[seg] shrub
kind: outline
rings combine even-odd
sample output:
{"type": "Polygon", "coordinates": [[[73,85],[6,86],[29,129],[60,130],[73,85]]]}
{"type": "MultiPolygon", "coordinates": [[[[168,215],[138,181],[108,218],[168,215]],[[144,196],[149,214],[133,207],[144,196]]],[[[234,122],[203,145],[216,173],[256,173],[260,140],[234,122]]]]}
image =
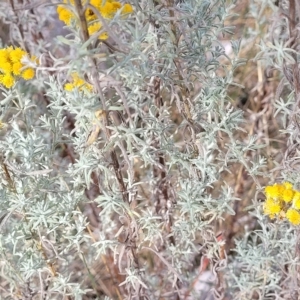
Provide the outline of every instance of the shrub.
{"type": "MultiPolygon", "coordinates": [[[[296,290],[287,280],[297,272],[297,229],[279,216],[282,209],[291,223],[297,224],[297,208],[287,204],[292,196],[286,195],[260,204],[262,185],[273,186],[266,154],[262,134],[255,135],[246,122],[249,116],[237,107],[233,91],[242,87],[233,80],[246,60],[238,57],[242,40],[232,39],[229,52],[225,48],[235,29],[229,25],[233,19],[234,4],[222,0],[156,1],[88,1],[72,0],[59,3],[19,4],[13,1],[0,3],[1,22],[8,27],[11,36],[3,38],[0,56],[1,112],[0,175],[0,259],[1,297],[8,299],[282,299],[296,290]],[[241,192],[243,184],[250,186],[250,199],[255,193],[254,205],[242,200],[246,193],[241,192]],[[244,217],[248,218],[246,231],[241,230],[244,217]],[[1,52],[9,56],[4,63],[1,52]],[[248,176],[244,184],[242,176],[248,176]]],[[[279,34],[290,25],[294,35],[296,26],[282,18],[274,44],[261,44],[261,51],[257,57],[264,63],[277,68],[285,77],[280,86],[289,90],[287,101],[279,98],[276,104],[278,117],[283,112],[284,133],[290,136],[285,162],[289,169],[281,168],[281,179],[291,184],[284,189],[297,193],[298,178],[290,154],[297,141],[298,82],[296,45],[283,46],[293,35],[284,37],[279,34]]],[[[261,8],[256,2],[249,8],[252,15],[261,8]]]]}

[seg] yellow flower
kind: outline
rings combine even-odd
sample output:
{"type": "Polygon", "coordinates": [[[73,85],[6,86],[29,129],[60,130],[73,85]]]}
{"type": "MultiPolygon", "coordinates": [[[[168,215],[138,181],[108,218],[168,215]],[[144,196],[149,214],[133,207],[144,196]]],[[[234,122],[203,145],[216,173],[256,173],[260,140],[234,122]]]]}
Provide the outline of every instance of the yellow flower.
{"type": "MultiPolygon", "coordinates": [[[[100,22],[97,22],[93,24],[88,27],[88,31],[90,35],[94,34],[94,33],[99,31],[101,29],[102,25],[100,22]]],[[[98,39],[106,40],[108,37],[108,36],[107,32],[103,32],[99,35],[98,39]]]]}
{"type": "Polygon", "coordinates": [[[9,55],[9,53],[5,47],[4,49],[0,49],[0,66],[1,66],[8,63],[9,64],[10,64],[9,55]]]}
{"type": "Polygon", "coordinates": [[[279,193],[278,199],[282,199],[285,189],[286,188],[282,185],[278,184],[277,187],[278,185],[278,195],[279,193]]]}
{"type": "Polygon", "coordinates": [[[10,50],[9,56],[10,60],[14,63],[20,62],[23,56],[26,55],[26,52],[20,48],[18,47],[16,48],[11,51],[10,50]]]}
{"type": "Polygon", "coordinates": [[[296,191],[293,198],[293,204],[294,208],[299,209],[300,211],[300,192],[296,191]]]}
{"type": "MultiPolygon", "coordinates": [[[[90,3],[90,5],[94,6],[97,10],[99,10],[102,4],[102,0],[91,0],[90,3]]],[[[111,1],[107,1],[105,2],[109,2],[111,1]]]]}
{"type": "Polygon", "coordinates": [[[20,75],[21,73],[21,68],[24,66],[19,62],[15,62],[12,67],[12,71],[14,75],[20,75]]]}
{"type": "Polygon", "coordinates": [[[106,2],[102,7],[101,5],[99,12],[100,10],[101,15],[105,18],[109,18],[108,19],[113,17],[114,7],[112,4],[113,3],[106,2]]]}
{"type": "Polygon", "coordinates": [[[113,1],[115,2],[111,2],[113,7],[113,12],[116,13],[122,6],[123,5],[119,2],[113,1]]]}
{"type": "Polygon", "coordinates": [[[77,76],[78,75],[71,76],[73,77],[73,83],[75,87],[81,88],[85,83],[85,81],[77,76]]]}
{"type": "Polygon", "coordinates": [[[133,7],[129,4],[125,4],[122,9],[122,14],[129,14],[133,12],[133,7]]]}
{"type": "Polygon", "coordinates": [[[282,185],[286,188],[284,189],[292,189],[293,187],[293,185],[292,184],[288,182],[284,182],[282,185]]]}
{"type": "Polygon", "coordinates": [[[268,198],[267,199],[264,204],[264,214],[272,216],[278,214],[281,210],[282,207],[281,206],[279,202],[272,200],[274,199],[268,198]]]}
{"type": "Polygon", "coordinates": [[[84,91],[82,90],[86,89],[91,91],[93,89],[92,85],[91,85],[87,83],[82,79],[81,79],[77,73],[74,73],[71,75],[73,79],[73,83],[74,87],[75,87],[79,88],[80,91],[84,91]]]}
{"type": "Polygon", "coordinates": [[[95,20],[97,17],[93,11],[92,9],[88,8],[85,12],[85,17],[88,22],[95,20]]]}
{"type": "Polygon", "coordinates": [[[98,39],[103,40],[104,40],[108,39],[108,35],[107,32],[104,32],[100,35],[99,35],[98,39]]]}
{"type": "Polygon", "coordinates": [[[93,88],[92,85],[91,85],[87,83],[82,79],[79,77],[78,73],[75,72],[71,74],[73,81],[74,82],[65,84],[64,89],[67,91],[71,91],[77,88],[81,91],[87,90],[92,91],[93,88]]]}
{"type": "Polygon", "coordinates": [[[64,89],[67,91],[71,91],[75,88],[73,84],[72,83],[68,83],[64,85],[64,89]]]}
{"type": "Polygon", "coordinates": [[[74,18],[74,14],[63,6],[59,5],[57,8],[57,12],[59,16],[59,19],[65,23],[66,25],[70,25],[72,18],[74,18]]]}
{"type": "Polygon", "coordinates": [[[265,187],[265,191],[267,198],[271,198],[276,199],[280,197],[280,193],[279,186],[276,184],[272,186],[267,186],[265,187]]]}
{"type": "Polygon", "coordinates": [[[289,221],[291,223],[294,225],[299,225],[300,223],[300,213],[296,210],[292,208],[288,209],[288,210],[286,214],[286,217],[289,221]]]}
{"type": "Polygon", "coordinates": [[[1,63],[0,68],[3,73],[10,73],[12,70],[12,64],[8,61],[6,62],[1,63]]]}
{"type": "Polygon", "coordinates": [[[5,47],[4,49],[0,49],[0,62],[5,61],[5,62],[9,60],[9,53],[5,47]]]}
{"type": "Polygon", "coordinates": [[[31,68],[27,68],[29,69],[24,70],[21,75],[21,77],[25,79],[25,80],[29,80],[33,78],[35,74],[34,70],[31,68]]]}
{"type": "Polygon", "coordinates": [[[96,22],[94,23],[88,27],[89,36],[90,35],[91,35],[98,31],[99,31],[102,26],[99,22],[96,22]]]}
{"type": "Polygon", "coordinates": [[[15,81],[12,75],[8,73],[6,74],[5,74],[0,78],[1,82],[6,88],[10,88],[14,85],[15,81]]]}
{"type": "MultiPolygon", "coordinates": [[[[6,87],[11,88],[15,83],[19,76],[23,77],[26,80],[32,79],[34,75],[34,71],[32,68],[28,68],[22,72],[24,65],[22,62],[23,58],[28,55],[26,51],[18,47],[16,48],[11,46],[6,48],[0,49],[0,83],[6,87]]],[[[34,57],[32,57],[32,61],[37,59],[34,57]]]]}
{"type": "Polygon", "coordinates": [[[294,194],[294,190],[289,189],[285,189],[283,192],[282,197],[283,200],[287,203],[291,202],[293,198],[294,194]]]}
{"type": "MultiPolygon", "coordinates": [[[[95,8],[104,18],[111,19],[120,8],[122,15],[132,13],[134,8],[129,4],[122,5],[119,1],[107,0],[89,0],[89,4],[95,7],[95,8]]],[[[65,24],[70,25],[71,21],[76,18],[75,17],[72,11],[68,9],[63,5],[58,5],[57,10],[58,15],[60,20],[64,22],[65,24]]],[[[85,17],[88,23],[89,22],[96,20],[97,16],[93,10],[88,7],[85,12],[85,17]]],[[[81,4],[85,5],[87,4],[87,0],[83,0],[81,4]]],[[[63,1],[66,5],[70,2],[68,0],[63,1]]],[[[71,0],[70,3],[74,6],[74,2],[75,1],[71,0]]],[[[103,37],[100,38],[103,39],[103,37]]]]}

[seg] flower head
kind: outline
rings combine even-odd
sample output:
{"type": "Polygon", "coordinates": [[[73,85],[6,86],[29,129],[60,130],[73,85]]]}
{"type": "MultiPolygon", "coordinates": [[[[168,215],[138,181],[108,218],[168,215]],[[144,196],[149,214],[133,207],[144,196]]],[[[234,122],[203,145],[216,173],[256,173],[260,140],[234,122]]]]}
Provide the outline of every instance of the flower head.
{"type": "Polygon", "coordinates": [[[272,186],[267,186],[265,189],[266,196],[269,198],[278,199],[280,196],[280,192],[281,192],[279,187],[280,186],[276,184],[272,186]]]}
{"type": "Polygon", "coordinates": [[[4,73],[10,73],[12,70],[12,63],[9,61],[1,63],[0,68],[0,70],[4,73]]]}
{"type": "Polygon", "coordinates": [[[26,51],[22,50],[22,49],[18,47],[10,51],[9,56],[10,59],[13,63],[20,62],[24,55],[25,56],[27,54],[26,51]]]}
{"type": "Polygon", "coordinates": [[[0,49],[0,63],[5,61],[6,63],[9,59],[9,50],[8,52],[7,48],[3,48],[5,49],[0,49]]]}
{"type": "Polygon", "coordinates": [[[15,62],[12,67],[12,71],[14,75],[20,75],[21,73],[21,68],[23,67],[22,63],[18,62],[15,62]]]}
{"type": "Polygon", "coordinates": [[[131,5],[129,4],[125,4],[122,9],[122,14],[129,14],[133,12],[133,9],[131,5]]]}
{"type": "Polygon", "coordinates": [[[266,200],[263,207],[265,215],[267,215],[272,218],[276,217],[280,220],[287,218],[291,224],[296,225],[300,225],[300,191],[294,190],[292,184],[288,182],[284,182],[281,184],[275,184],[272,186],[266,186],[265,188],[266,200]]]}
{"type": "Polygon", "coordinates": [[[65,83],[64,89],[67,91],[71,91],[76,87],[71,83],[67,83],[66,85],[65,83]]]}
{"type": "Polygon", "coordinates": [[[105,18],[109,19],[113,17],[114,9],[114,7],[112,3],[106,2],[105,4],[101,6],[100,11],[101,15],[105,18]]]}
{"type": "Polygon", "coordinates": [[[71,74],[72,80],[72,82],[70,83],[65,84],[64,89],[67,91],[71,91],[77,88],[78,89],[81,91],[85,91],[86,90],[90,91],[93,89],[92,85],[91,85],[86,82],[81,78],[79,77],[78,73],[75,72],[71,74]]]}
{"type": "Polygon", "coordinates": [[[291,202],[293,198],[294,194],[294,191],[290,189],[286,189],[283,191],[282,198],[286,203],[287,203],[291,202]]]}
{"type": "Polygon", "coordinates": [[[283,182],[283,184],[282,184],[285,188],[286,189],[292,189],[293,187],[293,185],[289,182],[283,182]]]}
{"type": "Polygon", "coordinates": [[[282,208],[282,204],[276,201],[271,198],[267,198],[266,202],[264,204],[264,214],[268,215],[272,217],[273,217],[278,214],[279,214],[282,208]]]}
{"type": "Polygon", "coordinates": [[[21,73],[21,77],[26,80],[29,80],[33,78],[35,74],[34,70],[31,68],[29,68],[25,70],[21,73]]]}
{"type": "MultiPolygon", "coordinates": [[[[87,22],[89,34],[91,35],[96,32],[100,30],[102,26],[100,22],[94,22],[97,21],[97,11],[103,18],[107,19],[111,19],[115,16],[118,11],[120,11],[121,15],[127,15],[133,12],[133,8],[130,4],[126,4],[122,5],[122,3],[118,1],[110,0],[89,0],[89,4],[94,7],[92,8],[88,7],[85,11],[85,18],[87,22]]],[[[72,20],[76,21],[75,16],[71,9],[66,8],[66,4],[70,4],[74,7],[74,0],[63,0],[65,5],[58,5],[57,9],[58,17],[62,21],[67,25],[71,24],[72,20]]],[[[107,32],[102,32],[98,38],[102,40],[107,40],[108,36],[107,32]]],[[[82,4],[85,5],[88,0],[82,0],[82,4]]],[[[79,25],[74,22],[77,27],[79,25]]]]}
{"type": "Polygon", "coordinates": [[[123,5],[119,2],[114,1],[114,2],[111,3],[113,7],[113,12],[116,13],[122,6],[123,5]]]}
{"type": "Polygon", "coordinates": [[[293,201],[292,199],[293,203],[293,207],[300,210],[300,192],[296,191],[294,194],[293,201]]]}
{"type": "Polygon", "coordinates": [[[86,9],[85,13],[85,17],[88,23],[89,22],[95,20],[97,17],[93,10],[89,8],[87,9],[86,9]]]}
{"type": "Polygon", "coordinates": [[[9,73],[2,75],[0,78],[0,83],[2,83],[6,88],[10,88],[14,85],[15,81],[14,77],[10,74],[9,73]]]}
{"type": "Polygon", "coordinates": [[[1,49],[0,50],[0,83],[7,88],[11,88],[20,77],[24,78],[26,80],[32,79],[35,73],[33,68],[26,68],[26,62],[32,62],[38,60],[34,56],[30,59],[26,51],[18,47],[15,48],[11,46],[1,49]],[[23,67],[26,70],[22,71],[23,67]]]}
{"type": "Polygon", "coordinates": [[[65,6],[59,5],[58,4],[57,11],[58,15],[60,20],[64,22],[66,25],[70,25],[71,24],[71,20],[75,17],[73,13],[69,10],[64,7],[65,6]]]}
{"type": "MultiPolygon", "coordinates": [[[[88,27],[88,31],[90,35],[94,34],[94,33],[99,31],[102,27],[101,23],[99,22],[97,22],[93,24],[88,27]]],[[[108,36],[107,32],[103,32],[99,35],[98,39],[105,40],[109,37],[108,36]]]]}
{"type": "Polygon", "coordinates": [[[294,225],[299,225],[300,223],[300,213],[295,209],[291,208],[287,210],[286,217],[289,221],[291,223],[294,225]]]}

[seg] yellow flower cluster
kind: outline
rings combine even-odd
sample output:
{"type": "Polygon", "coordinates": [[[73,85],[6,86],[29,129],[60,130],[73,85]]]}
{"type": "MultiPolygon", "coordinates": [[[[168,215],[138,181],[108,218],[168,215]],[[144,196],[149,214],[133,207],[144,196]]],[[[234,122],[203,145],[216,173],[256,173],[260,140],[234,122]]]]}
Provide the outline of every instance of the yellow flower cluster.
{"type": "Polygon", "coordinates": [[[275,184],[272,186],[268,186],[265,188],[266,200],[264,204],[264,214],[265,214],[272,218],[276,216],[283,218],[285,217],[291,223],[294,225],[300,225],[300,191],[294,190],[292,184],[288,182],[285,182],[281,184],[275,184]]]}
{"type": "Polygon", "coordinates": [[[75,89],[77,89],[80,91],[86,91],[84,90],[92,91],[93,87],[92,85],[87,83],[82,79],[79,77],[78,73],[74,72],[71,74],[72,80],[72,82],[65,84],[64,89],[67,91],[71,91],[75,89]]]}
{"type": "MultiPolygon", "coordinates": [[[[90,35],[101,30],[102,26],[101,22],[98,19],[95,11],[99,12],[103,18],[108,19],[113,18],[116,13],[120,10],[121,15],[125,15],[129,14],[133,12],[133,8],[130,4],[126,4],[122,5],[120,2],[112,0],[86,0],[81,0],[83,6],[87,4],[87,1],[90,5],[94,7],[94,10],[88,7],[85,12],[85,17],[88,24],[88,31],[90,35]]],[[[69,9],[67,9],[66,5],[60,5],[57,7],[57,11],[60,20],[64,22],[65,24],[70,25],[71,21],[75,20],[75,16],[73,12],[69,9]]],[[[104,40],[108,39],[108,33],[104,32],[99,35],[99,39],[104,40]]],[[[74,6],[74,0],[63,0],[65,4],[69,3],[74,6]]]]}
{"type": "MultiPolygon", "coordinates": [[[[30,58],[27,52],[18,47],[16,48],[11,46],[6,48],[0,49],[0,84],[4,85],[7,88],[11,88],[15,83],[17,79],[21,77],[26,80],[29,80],[33,78],[35,74],[34,69],[25,66],[23,62],[24,57],[30,58]]],[[[30,60],[35,61],[34,56],[30,60]]]]}

